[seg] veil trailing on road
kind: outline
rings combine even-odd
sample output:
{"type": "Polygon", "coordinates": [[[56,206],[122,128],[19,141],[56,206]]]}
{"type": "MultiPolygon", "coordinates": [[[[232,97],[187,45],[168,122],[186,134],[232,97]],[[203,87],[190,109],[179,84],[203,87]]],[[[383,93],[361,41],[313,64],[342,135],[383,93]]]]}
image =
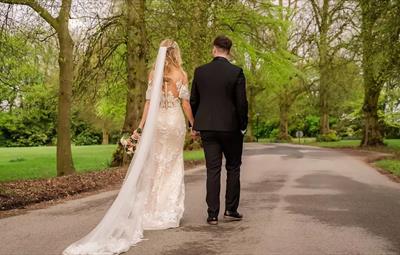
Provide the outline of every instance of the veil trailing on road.
{"type": "Polygon", "coordinates": [[[108,255],[115,255],[127,251],[133,245],[143,240],[143,223],[144,205],[149,193],[149,185],[152,181],[152,173],[149,173],[155,169],[148,164],[148,158],[151,153],[151,146],[153,141],[157,117],[160,107],[164,69],[167,47],[160,47],[158,52],[153,79],[150,104],[145,126],[134,156],[130,164],[120,190],[116,198],[101,221],[92,231],[82,238],[68,246],[63,252],[63,255],[91,255],[95,254],[108,255]]]}

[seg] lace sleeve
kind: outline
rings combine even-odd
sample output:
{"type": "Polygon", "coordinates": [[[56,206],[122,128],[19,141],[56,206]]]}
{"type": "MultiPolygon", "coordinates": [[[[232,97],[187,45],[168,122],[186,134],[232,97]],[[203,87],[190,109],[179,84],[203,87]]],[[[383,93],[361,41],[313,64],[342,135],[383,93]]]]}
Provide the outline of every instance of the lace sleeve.
{"type": "Polygon", "coordinates": [[[190,100],[190,93],[188,87],[188,85],[182,84],[181,85],[179,91],[179,98],[186,100],[190,100]]]}
{"type": "Polygon", "coordinates": [[[152,86],[151,81],[152,83],[151,79],[148,83],[148,86],[146,92],[146,97],[145,95],[146,100],[150,100],[151,96],[152,86]]]}

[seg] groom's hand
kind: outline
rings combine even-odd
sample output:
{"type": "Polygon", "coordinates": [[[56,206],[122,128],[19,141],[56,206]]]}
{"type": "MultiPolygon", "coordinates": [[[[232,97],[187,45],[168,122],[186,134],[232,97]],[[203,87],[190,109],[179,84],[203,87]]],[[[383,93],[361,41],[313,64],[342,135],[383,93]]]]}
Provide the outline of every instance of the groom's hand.
{"type": "Polygon", "coordinates": [[[200,132],[195,130],[191,128],[191,133],[192,139],[195,139],[199,137],[200,133],[200,132]]]}

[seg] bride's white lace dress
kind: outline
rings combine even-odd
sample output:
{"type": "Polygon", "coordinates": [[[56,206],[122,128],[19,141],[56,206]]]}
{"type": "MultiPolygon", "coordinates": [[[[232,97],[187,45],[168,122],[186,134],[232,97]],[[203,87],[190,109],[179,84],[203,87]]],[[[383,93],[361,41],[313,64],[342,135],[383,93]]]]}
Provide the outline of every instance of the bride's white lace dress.
{"type": "Polygon", "coordinates": [[[170,89],[162,89],[162,80],[163,58],[166,49],[160,48],[159,55],[157,61],[155,82],[157,91],[153,91],[155,87],[150,81],[146,94],[146,99],[151,99],[149,113],[141,139],[124,181],[117,197],[99,224],[87,235],[70,245],[63,251],[63,255],[114,255],[127,251],[130,247],[143,240],[143,230],[149,229],[162,229],[178,227],[184,211],[184,199],[185,195],[184,184],[184,170],[183,149],[186,130],[186,124],[180,100],[189,100],[188,86],[180,81],[175,82],[176,88],[170,89]]]}
{"type": "MultiPolygon", "coordinates": [[[[152,148],[150,153],[149,164],[155,168],[152,178],[150,196],[146,199],[145,208],[145,214],[143,222],[144,229],[163,229],[173,227],[178,227],[184,211],[184,170],[183,149],[186,130],[185,118],[181,106],[181,99],[189,100],[189,92],[187,86],[178,81],[176,86],[179,93],[178,98],[174,96],[171,90],[163,91],[158,118],[156,124],[156,129],[152,148]]],[[[145,97],[150,100],[151,86],[149,86],[145,97]]],[[[151,172],[144,172],[146,174],[151,172]]]]}

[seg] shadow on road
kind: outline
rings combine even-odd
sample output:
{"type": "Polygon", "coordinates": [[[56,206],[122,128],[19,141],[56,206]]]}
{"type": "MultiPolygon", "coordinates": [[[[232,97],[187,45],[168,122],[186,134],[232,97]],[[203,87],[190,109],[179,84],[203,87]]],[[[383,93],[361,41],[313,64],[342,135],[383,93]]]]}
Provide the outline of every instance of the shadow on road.
{"type": "Polygon", "coordinates": [[[310,216],[326,224],[334,226],[351,226],[363,228],[369,232],[382,237],[391,242],[395,250],[396,254],[400,254],[400,197],[399,190],[386,187],[370,185],[356,181],[347,177],[320,173],[307,175],[297,180],[298,188],[311,189],[328,189],[339,190],[339,194],[288,195],[285,200],[291,204],[287,209],[292,213],[310,216]]]}

